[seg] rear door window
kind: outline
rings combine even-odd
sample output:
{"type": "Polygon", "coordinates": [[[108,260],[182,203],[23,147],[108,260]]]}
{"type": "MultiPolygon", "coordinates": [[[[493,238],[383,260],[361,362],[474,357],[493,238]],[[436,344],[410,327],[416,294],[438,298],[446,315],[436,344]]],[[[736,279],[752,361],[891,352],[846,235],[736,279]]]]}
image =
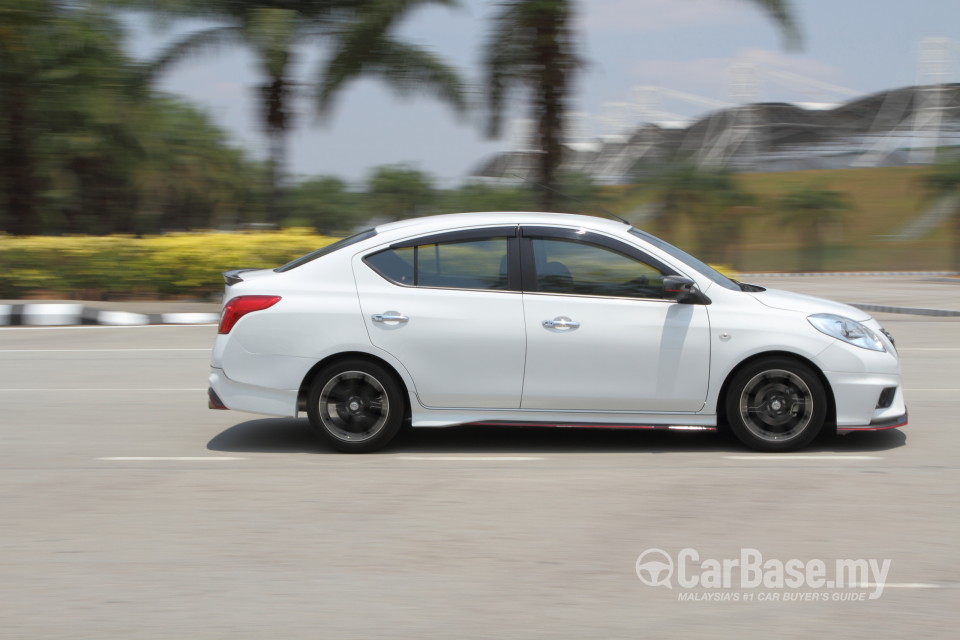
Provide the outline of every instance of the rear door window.
{"type": "Polygon", "coordinates": [[[454,235],[450,240],[430,238],[428,242],[406,246],[396,246],[365,257],[365,262],[383,277],[397,284],[407,286],[459,289],[498,290],[511,290],[510,268],[510,253],[512,237],[493,237],[460,239],[454,235]]]}

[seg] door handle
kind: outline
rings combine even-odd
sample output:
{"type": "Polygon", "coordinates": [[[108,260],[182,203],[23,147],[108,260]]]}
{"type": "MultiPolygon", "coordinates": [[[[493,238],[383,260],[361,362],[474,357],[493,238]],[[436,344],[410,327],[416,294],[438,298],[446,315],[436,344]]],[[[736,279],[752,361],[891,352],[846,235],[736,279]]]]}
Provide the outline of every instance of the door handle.
{"type": "Polygon", "coordinates": [[[389,311],[384,313],[371,315],[371,319],[375,322],[394,322],[405,323],[409,321],[408,317],[398,313],[398,312],[389,311]]]}
{"type": "Polygon", "coordinates": [[[545,320],[541,323],[545,328],[558,329],[575,329],[580,327],[580,323],[572,320],[570,318],[561,316],[562,317],[557,317],[551,320],[545,320]]]}

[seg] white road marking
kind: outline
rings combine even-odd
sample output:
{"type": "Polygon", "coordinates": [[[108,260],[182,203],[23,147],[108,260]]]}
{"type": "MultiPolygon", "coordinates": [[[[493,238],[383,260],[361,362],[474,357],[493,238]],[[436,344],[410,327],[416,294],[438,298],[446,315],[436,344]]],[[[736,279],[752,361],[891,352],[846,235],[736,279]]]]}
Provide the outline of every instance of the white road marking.
{"type": "Polygon", "coordinates": [[[397,456],[397,459],[412,461],[532,461],[545,459],[544,457],[528,456],[397,456]]]}
{"type": "Polygon", "coordinates": [[[756,454],[754,455],[744,455],[740,456],[734,455],[723,456],[727,459],[738,460],[753,460],[757,461],[778,460],[782,461],[793,460],[881,460],[885,458],[876,456],[838,455],[778,455],[756,454]]]}
{"type": "Polygon", "coordinates": [[[245,460],[248,458],[242,457],[216,456],[121,456],[114,457],[100,457],[96,460],[109,461],[228,461],[245,460]]]}
{"type": "Polygon", "coordinates": [[[207,391],[207,388],[1,388],[0,392],[101,392],[190,392],[207,391]]]}
{"type": "Polygon", "coordinates": [[[97,352],[154,352],[177,351],[205,351],[209,352],[211,348],[107,348],[103,349],[0,349],[0,353],[59,353],[82,352],[86,353],[97,352]]]}
{"type": "Polygon", "coordinates": [[[162,329],[217,326],[217,323],[181,324],[155,325],[137,325],[121,326],[99,325],[76,325],[54,326],[44,326],[40,327],[32,326],[0,326],[0,332],[29,331],[73,330],[118,330],[141,329],[162,329]]]}

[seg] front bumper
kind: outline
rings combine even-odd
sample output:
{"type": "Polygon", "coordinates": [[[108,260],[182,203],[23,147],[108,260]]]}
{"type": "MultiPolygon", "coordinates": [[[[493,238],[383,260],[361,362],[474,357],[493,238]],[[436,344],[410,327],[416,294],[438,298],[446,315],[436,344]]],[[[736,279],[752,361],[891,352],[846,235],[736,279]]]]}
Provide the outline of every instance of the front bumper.
{"type": "Polygon", "coordinates": [[[880,374],[836,372],[824,371],[833,393],[836,410],[836,423],[838,431],[854,428],[861,429],[883,429],[906,424],[907,411],[902,390],[902,380],[899,374],[880,374]],[[881,394],[888,388],[895,388],[893,399],[888,406],[880,406],[881,394]]]}
{"type": "Polygon", "coordinates": [[[875,431],[891,429],[901,427],[908,424],[908,415],[906,412],[902,415],[886,419],[876,420],[869,425],[864,427],[848,427],[844,428],[838,427],[836,432],[843,434],[858,431],[875,431]]]}

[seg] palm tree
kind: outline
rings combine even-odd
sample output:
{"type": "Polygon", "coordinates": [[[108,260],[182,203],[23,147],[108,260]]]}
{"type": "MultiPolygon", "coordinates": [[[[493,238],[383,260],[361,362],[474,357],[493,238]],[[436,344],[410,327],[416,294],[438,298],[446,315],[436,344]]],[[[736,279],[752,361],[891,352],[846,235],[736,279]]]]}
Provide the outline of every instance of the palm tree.
{"type": "Polygon", "coordinates": [[[540,188],[540,206],[545,212],[556,209],[555,177],[562,160],[563,119],[574,74],[583,64],[576,51],[572,26],[573,1],[569,0],[516,0],[502,3],[495,17],[491,34],[487,42],[484,59],[489,112],[488,135],[496,138],[502,129],[503,105],[511,91],[524,86],[529,88],[533,118],[536,123],[536,140],[539,151],[537,177],[540,188]]]}
{"type": "Polygon", "coordinates": [[[158,72],[189,56],[201,54],[222,46],[245,46],[255,54],[263,81],[259,88],[260,120],[269,142],[271,197],[270,218],[272,222],[280,222],[284,217],[282,198],[288,135],[292,120],[291,99],[297,86],[292,74],[297,48],[304,45],[320,44],[330,46],[333,51],[315,75],[316,103],[320,115],[328,115],[335,96],[348,82],[361,76],[379,75],[402,95],[427,90],[460,111],[464,108],[462,87],[456,72],[428,50],[397,39],[394,33],[400,22],[414,9],[431,4],[454,6],[456,0],[409,0],[390,2],[374,0],[258,0],[115,0],[115,4],[152,11],[172,17],[209,19],[219,24],[191,34],[167,48],[151,65],[151,71],[158,72]]]}
{"type": "Polygon", "coordinates": [[[652,191],[655,203],[652,224],[657,233],[674,242],[678,224],[685,219],[691,226],[693,245],[692,249],[708,261],[728,260],[735,257],[736,247],[740,240],[743,222],[752,211],[753,196],[742,191],[731,171],[724,168],[702,167],[692,162],[681,162],[667,167],[651,176],[639,189],[652,191]]]}
{"type": "Polygon", "coordinates": [[[781,223],[797,228],[801,236],[802,248],[800,255],[800,268],[817,271],[823,267],[823,249],[828,240],[827,233],[829,229],[842,219],[844,213],[853,209],[845,194],[837,190],[809,185],[804,185],[795,188],[781,196],[779,200],[780,218],[781,223]]]}
{"type": "MultiPolygon", "coordinates": [[[[486,76],[488,120],[487,133],[493,138],[501,133],[504,104],[509,94],[519,88],[529,91],[532,118],[536,123],[537,144],[539,149],[537,180],[540,186],[540,207],[550,212],[556,208],[556,175],[562,160],[563,120],[575,73],[584,65],[577,52],[575,35],[573,31],[574,0],[508,0],[502,2],[494,18],[483,56],[486,76]]],[[[789,45],[799,45],[799,34],[790,10],[790,0],[747,0],[767,12],[783,31],[789,45]]]]}
{"type": "Polygon", "coordinates": [[[953,245],[952,252],[953,269],[960,272],[960,158],[939,161],[933,168],[932,172],[924,177],[925,186],[933,195],[938,196],[946,203],[952,203],[955,210],[951,211],[953,245]]]}

